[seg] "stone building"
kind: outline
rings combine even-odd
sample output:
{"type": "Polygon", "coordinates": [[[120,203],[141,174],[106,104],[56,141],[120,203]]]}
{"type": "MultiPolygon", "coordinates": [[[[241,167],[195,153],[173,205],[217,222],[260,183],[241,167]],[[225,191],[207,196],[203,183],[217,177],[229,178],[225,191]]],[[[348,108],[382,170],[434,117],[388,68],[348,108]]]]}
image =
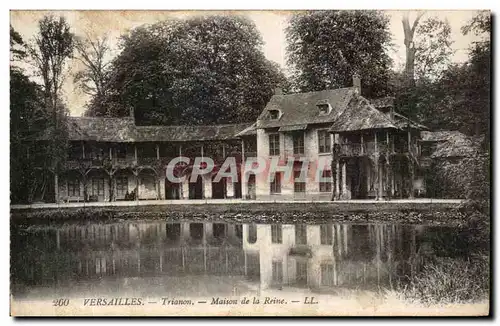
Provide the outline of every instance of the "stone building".
{"type": "Polygon", "coordinates": [[[68,117],[69,153],[63,171],[54,174],[54,196],[57,202],[138,200],[234,198],[241,198],[240,181],[224,178],[215,183],[214,175],[227,156],[234,157],[239,167],[242,159],[240,141],[235,135],[250,124],[206,126],[137,126],[132,117],[112,118],[68,117]],[[194,166],[195,157],[210,157],[214,162],[214,170],[209,173],[201,173],[193,182],[189,182],[194,166]],[[190,163],[175,164],[174,176],[188,176],[183,183],[170,182],[166,175],[166,170],[170,161],[177,157],[186,157],[190,163]]]}
{"type": "Polygon", "coordinates": [[[353,79],[353,87],[304,93],[299,93],[283,95],[278,91],[271,99],[253,126],[239,134],[240,138],[257,134],[257,156],[267,162],[269,173],[243,178],[243,182],[255,180],[255,187],[244,184],[244,188],[255,189],[255,198],[260,199],[330,200],[351,199],[413,198],[417,192],[415,188],[421,184],[420,143],[420,132],[427,128],[395,112],[392,98],[370,100],[361,96],[361,81],[356,75],[353,79]],[[293,170],[293,174],[270,168],[274,159],[280,167],[287,166],[293,170]]]}
{"type": "Polygon", "coordinates": [[[430,140],[442,134],[431,132],[424,126],[396,112],[393,98],[368,99],[362,96],[360,79],[354,75],[352,87],[303,93],[282,94],[278,89],[254,123],[204,126],[137,126],[133,117],[109,118],[68,117],[68,128],[70,145],[69,156],[62,169],[52,173],[54,181],[52,188],[56,202],[138,200],[213,199],[237,198],[265,200],[335,200],[409,198],[428,195],[424,179],[434,154],[427,149],[430,140]],[[235,158],[237,177],[215,178],[228,157],[235,158]],[[189,163],[178,161],[173,171],[175,177],[187,177],[181,184],[173,182],[166,175],[168,164],[178,157],[189,158],[189,163]],[[195,166],[195,157],[210,158],[214,161],[214,169],[209,172],[200,173],[201,166],[195,166]]]}

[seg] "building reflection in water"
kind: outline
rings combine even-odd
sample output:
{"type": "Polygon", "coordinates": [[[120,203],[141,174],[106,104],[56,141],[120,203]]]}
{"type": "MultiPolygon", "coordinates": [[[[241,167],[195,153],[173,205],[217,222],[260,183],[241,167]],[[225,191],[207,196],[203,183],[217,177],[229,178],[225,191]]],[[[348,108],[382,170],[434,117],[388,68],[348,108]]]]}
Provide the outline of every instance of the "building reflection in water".
{"type": "Polygon", "coordinates": [[[390,285],[396,277],[410,273],[417,258],[418,236],[425,228],[411,226],[370,224],[362,225],[336,224],[312,225],[272,224],[243,224],[200,222],[144,222],[140,221],[105,224],[91,223],[83,225],[67,225],[14,229],[12,233],[12,246],[16,246],[16,250],[12,251],[12,283],[30,286],[57,284],[66,281],[89,281],[106,278],[114,279],[131,277],[203,275],[241,276],[250,283],[255,282],[260,289],[289,286],[317,289],[344,286],[368,286],[385,284],[390,285]]]}

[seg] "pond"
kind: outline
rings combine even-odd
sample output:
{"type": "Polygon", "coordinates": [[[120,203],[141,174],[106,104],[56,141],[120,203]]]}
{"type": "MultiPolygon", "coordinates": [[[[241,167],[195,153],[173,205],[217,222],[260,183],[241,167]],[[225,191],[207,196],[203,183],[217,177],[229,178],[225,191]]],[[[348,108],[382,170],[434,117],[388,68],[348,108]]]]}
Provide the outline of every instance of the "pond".
{"type": "Polygon", "coordinates": [[[69,297],[115,295],[177,297],[238,296],[272,289],[327,293],[344,289],[366,289],[389,288],[421,267],[435,256],[456,256],[467,255],[463,235],[452,228],[444,227],[392,224],[244,224],[226,222],[208,222],[196,220],[168,221],[148,221],[86,222],[27,226],[11,225],[11,287],[14,298],[52,298],[63,295],[69,297]]]}

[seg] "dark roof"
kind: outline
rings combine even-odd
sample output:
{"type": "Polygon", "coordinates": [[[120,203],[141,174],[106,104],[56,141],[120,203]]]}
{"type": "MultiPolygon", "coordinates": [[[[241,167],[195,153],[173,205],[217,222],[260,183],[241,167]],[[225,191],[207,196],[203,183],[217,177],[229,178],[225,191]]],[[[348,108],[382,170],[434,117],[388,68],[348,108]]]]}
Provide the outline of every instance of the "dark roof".
{"type": "Polygon", "coordinates": [[[394,112],[394,123],[398,128],[403,129],[407,129],[409,124],[410,128],[424,130],[429,130],[429,128],[410,119],[403,115],[396,112],[394,112]]]}
{"type": "Polygon", "coordinates": [[[316,92],[298,93],[283,95],[274,95],[269,102],[257,120],[257,128],[268,128],[306,124],[310,124],[331,123],[347,108],[348,104],[353,96],[354,92],[354,88],[341,88],[341,89],[317,91],[316,92]],[[317,104],[327,101],[332,108],[329,114],[324,115],[320,115],[317,104]],[[268,112],[272,110],[279,110],[281,113],[280,119],[272,120],[268,118],[268,112]]]}
{"type": "Polygon", "coordinates": [[[480,152],[480,150],[482,139],[469,137],[458,131],[435,131],[437,132],[422,131],[421,134],[422,141],[427,142],[437,142],[435,149],[430,156],[433,158],[466,157],[474,156],[480,152]]]}
{"type": "Polygon", "coordinates": [[[394,106],[394,102],[395,98],[393,97],[388,97],[390,96],[386,97],[373,99],[369,99],[370,102],[375,108],[379,109],[383,108],[392,107],[394,106]]]}
{"type": "Polygon", "coordinates": [[[252,124],[237,134],[235,135],[238,137],[249,136],[253,136],[257,134],[257,132],[256,123],[254,123],[252,124]]]}
{"type": "Polygon", "coordinates": [[[381,129],[388,128],[399,129],[390,119],[388,116],[378,110],[367,100],[362,97],[358,97],[357,99],[352,100],[347,109],[343,113],[332,125],[329,131],[334,133],[364,130],[369,129],[381,129]]]}
{"type": "Polygon", "coordinates": [[[421,134],[421,140],[424,141],[432,141],[430,142],[439,141],[445,141],[453,137],[460,137],[460,135],[464,136],[466,136],[458,131],[421,131],[420,136],[421,134]]]}
{"type": "Polygon", "coordinates": [[[191,141],[222,140],[237,139],[236,135],[251,125],[251,123],[237,124],[230,124],[198,126],[136,126],[132,118],[68,117],[69,140],[90,140],[104,142],[137,142],[160,141],[175,141],[184,142],[191,141]]]}

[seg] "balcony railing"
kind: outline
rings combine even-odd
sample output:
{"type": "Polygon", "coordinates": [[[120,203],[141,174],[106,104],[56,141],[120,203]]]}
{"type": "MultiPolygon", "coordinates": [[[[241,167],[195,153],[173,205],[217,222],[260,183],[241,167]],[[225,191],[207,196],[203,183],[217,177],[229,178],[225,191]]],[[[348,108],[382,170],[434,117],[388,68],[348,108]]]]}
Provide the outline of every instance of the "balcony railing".
{"type": "MultiPolygon", "coordinates": [[[[386,143],[382,142],[375,144],[375,142],[366,142],[362,144],[360,143],[352,143],[340,144],[340,156],[349,157],[364,156],[376,154],[385,154],[389,153],[404,154],[409,153],[407,143],[398,144],[394,146],[394,150],[392,152],[391,146],[386,143]]],[[[418,154],[418,146],[415,144],[411,144],[410,149],[413,154],[417,156],[418,154]]]]}

